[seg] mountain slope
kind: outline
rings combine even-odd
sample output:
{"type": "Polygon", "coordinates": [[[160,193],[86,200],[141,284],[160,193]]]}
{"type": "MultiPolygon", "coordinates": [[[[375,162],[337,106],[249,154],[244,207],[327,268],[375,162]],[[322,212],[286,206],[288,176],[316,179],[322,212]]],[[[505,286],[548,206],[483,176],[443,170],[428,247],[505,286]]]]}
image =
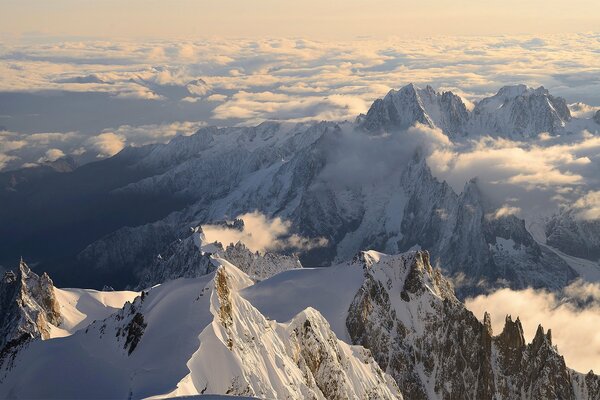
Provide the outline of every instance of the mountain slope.
{"type": "Polygon", "coordinates": [[[537,136],[539,133],[546,132],[555,135],[562,133],[567,124],[571,119],[571,115],[565,100],[561,98],[552,96],[544,87],[533,89],[524,85],[504,86],[496,95],[482,100],[476,104],[469,122],[468,130],[473,133],[512,138],[517,139],[537,136]]]}
{"type": "Polygon", "coordinates": [[[381,133],[392,130],[404,130],[418,123],[428,126],[432,128],[437,127],[441,129],[450,137],[465,135],[464,130],[469,117],[466,107],[461,98],[450,92],[436,93],[430,85],[423,89],[418,88],[413,84],[409,84],[397,91],[392,89],[384,98],[375,101],[366,115],[360,115],[356,121],[359,126],[368,131],[375,133],[381,133]]]}
{"type": "Polygon", "coordinates": [[[383,374],[365,349],[345,344],[337,339],[324,318],[314,309],[306,309],[284,324],[268,320],[237,292],[253,283],[248,276],[224,260],[212,259],[217,267],[214,272],[201,278],[175,280],[145,292],[114,315],[66,338],[33,342],[19,352],[12,367],[7,371],[0,387],[0,396],[19,398],[138,398],[154,396],[167,397],[207,393],[254,396],[265,398],[313,398],[317,399],[378,398],[397,399],[401,396],[394,382],[383,374]],[[23,385],[22,382],[36,382],[36,385],[23,385]]]}
{"type": "Polygon", "coordinates": [[[437,270],[431,268],[428,252],[414,252],[391,257],[377,252],[363,252],[355,261],[363,265],[365,280],[349,308],[347,327],[353,342],[369,348],[380,366],[394,378],[407,398],[416,399],[504,399],[523,398],[527,399],[550,398],[572,399],[581,398],[594,399],[596,395],[594,391],[600,381],[597,376],[590,374],[586,381],[582,375],[568,369],[563,359],[552,345],[550,331],[546,335],[540,325],[532,343],[526,345],[520,321],[507,317],[504,329],[498,336],[492,336],[490,316],[486,313],[482,324],[455,297],[450,284],[437,270]],[[575,389],[584,384],[588,394],[580,397],[584,391],[575,389]]]}
{"type": "MultiPolygon", "coordinates": [[[[461,195],[433,177],[424,163],[413,160],[413,150],[427,148],[430,130],[421,126],[408,132],[402,130],[417,123],[439,129],[459,142],[485,134],[527,140],[545,131],[556,134],[569,133],[573,122],[597,125],[591,120],[571,119],[561,100],[549,94],[544,88],[530,89],[523,86],[504,87],[494,96],[480,101],[470,113],[457,95],[409,85],[374,103],[371,112],[352,123],[321,122],[295,125],[269,122],[254,127],[202,128],[193,136],[176,138],[168,144],[126,150],[111,159],[87,165],[45,181],[29,182],[6,189],[3,209],[9,229],[0,233],[2,257],[29,256],[63,286],[102,287],[106,284],[119,288],[138,286],[141,273],[156,264],[158,255],[165,255],[173,243],[186,240],[192,227],[255,212],[290,222],[290,232],[312,240],[324,238],[328,244],[299,249],[299,258],[305,266],[323,266],[351,259],[356,252],[366,248],[393,253],[420,247],[430,249],[434,263],[440,263],[451,278],[461,275],[473,278],[457,289],[459,297],[484,289],[476,285],[482,278],[488,286],[507,285],[514,288],[529,286],[559,289],[576,276],[562,260],[530,240],[528,232],[515,217],[490,219],[496,208],[475,191],[476,183],[467,184],[461,195]],[[56,209],[70,204],[68,217],[56,209]],[[392,135],[386,131],[400,129],[392,135]]],[[[158,277],[148,284],[159,283],[164,277],[158,277]]]]}

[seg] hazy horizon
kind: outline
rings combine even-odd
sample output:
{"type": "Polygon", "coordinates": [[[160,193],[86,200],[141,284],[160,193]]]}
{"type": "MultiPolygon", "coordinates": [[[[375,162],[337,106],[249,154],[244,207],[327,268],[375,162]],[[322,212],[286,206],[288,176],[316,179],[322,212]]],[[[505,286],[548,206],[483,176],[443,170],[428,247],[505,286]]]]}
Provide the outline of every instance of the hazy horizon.
{"type": "Polygon", "coordinates": [[[72,0],[60,0],[49,2],[34,0],[5,0],[0,18],[0,34],[7,40],[30,36],[47,36],[106,38],[128,38],[225,37],[259,38],[301,37],[313,39],[353,39],[363,36],[375,38],[451,35],[494,35],[575,33],[598,30],[597,17],[600,12],[600,2],[588,0],[578,0],[567,2],[537,0],[525,2],[514,0],[499,2],[484,2],[468,0],[458,0],[451,3],[434,0],[411,2],[387,0],[370,1],[358,0],[325,2],[313,0],[293,3],[270,0],[248,2],[240,0],[215,1],[172,0],[167,2],[134,0],[125,2],[106,0],[87,2],[72,0]]]}

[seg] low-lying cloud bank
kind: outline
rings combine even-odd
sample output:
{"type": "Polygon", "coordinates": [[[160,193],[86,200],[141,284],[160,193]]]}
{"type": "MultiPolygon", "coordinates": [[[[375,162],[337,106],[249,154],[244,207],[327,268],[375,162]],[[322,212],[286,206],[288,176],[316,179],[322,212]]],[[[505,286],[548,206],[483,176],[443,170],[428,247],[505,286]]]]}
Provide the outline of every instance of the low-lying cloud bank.
{"type": "Polygon", "coordinates": [[[580,217],[586,219],[596,219],[600,217],[600,198],[595,191],[600,190],[600,179],[598,173],[600,162],[600,136],[584,131],[577,134],[565,135],[558,137],[546,137],[542,135],[538,139],[527,142],[516,141],[500,138],[485,137],[473,140],[465,145],[455,145],[436,148],[428,158],[428,163],[437,177],[446,181],[459,193],[466,182],[475,176],[486,194],[499,205],[503,204],[503,213],[508,212],[521,215],[546,215],[557,210],[561,206],[569,206],[575,204],[580,217]]]}
{"type": "Polygon", "coordinates": [[[191,135],[204,124],[200,122],[185,122],[160,125],[153,125],[133,126],[125,125],[93,135],[84,134],[79,132],[48,132],[29,134],[0,130],[0,172],[4,169],[13,169],[21,167],[32,167],[67,156],[72,158],[79,163],[84,163],[112,156],[119,152],[126,146],[140,146],[155,143],[164,143],[178,135],[191,135]]]}
{"type": "Polygon", "coordinates": [[[291,224],[289,221],[285,221],[278,217],[274,218],[270,218],[256,211],[240,215],[235,218],[243,220],[244,226],[242,230],[227,227],[220,225],[203,225],[202,229],[208,242],[221,242],[224,246],[241,242],[252,251],[256,251],[263,253],[270,251],[285,251],[308,250],[313,248],[325,246],[327,244],[327,240],[323,238],[306,238],[290,232],[291,224]]]}
{"type": "Polygon", "coordinates": [[[580,372],[586,372],[592,369],[597,373],[600,369],[600,284],[577,281],[565,288],[563,295],[559,295],[542,290],[529,289],[518,291],[507,289],[502,289],[488,295],[482,295],[465,301],[466,305],[478,318],[482,319],[484,311],[490,312],[492,319],[492,326],[495,334],[500,334],[504,325],[505,315],[512,315],[513,319],[518,316],[522,323],[526,340],[531,341],[535,335],[538,324],[542,324],[545,329],[552,329],[553,342],[564,356],[568,366],[580,372]]]}

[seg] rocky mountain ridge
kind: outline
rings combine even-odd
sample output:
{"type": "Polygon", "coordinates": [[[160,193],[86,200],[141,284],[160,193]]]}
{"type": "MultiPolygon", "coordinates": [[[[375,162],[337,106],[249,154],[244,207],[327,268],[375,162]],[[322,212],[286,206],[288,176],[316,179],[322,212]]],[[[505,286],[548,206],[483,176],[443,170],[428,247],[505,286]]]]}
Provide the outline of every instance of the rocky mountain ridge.
{"type": "Polygon", "coordinates": [[[451,138],[485,135],[518,139],[534,137],[543,132],[555,135],[565,132],[567,124],[572,118],[566,101],[559,97],[554,97],[543,86],[535,89],[522,85],[506,86],[501,88],[496,95],[481,99],[470,112],[461,98],[451,92],[438,93],[430,85],[421,90],[412,83],[397,91],[392,89],[383,99],[376,100],[366,114],[358,117],[356,123],[365,130],[376,133],[404,130],[418,123],[434,128],[439,128],[451,138]]]}
{"type": "Polygon", "coordinates": [[[552,344],[551,334],[539,326],[533,342],[526,345],[520,321],[507,316],[504,330],[494,337],[491,327],[490,315],[486,313],[482,323],[456,299],[450,283],[439,272],[431,267],[428,252],[419,251],[395,256],[389,256],[374,252],[363,252],[354,261],[363,265],[365,279],[348,312],[347,327],[353,342],[369,349],[381,367],[395,379],[405,396],[412,399],[545,399],[558,398],[562,399],[597,398],[600,378],[591,372],[586,377],[567,368],[563,359],[552,344]]]}
{"type": "Polygon", "coordinates": [[[196,279],[180,279],[150,289],[107,319],[94,322],[85,329],[60,341],[37,341],[18,353],[13,365],[3,371],[7,373],[0,384],[0,395],[18,398],[76,397],[143,398],[152,396],[165,397],[205,394],[222,394],[263,398],[318,399],[403,399],[394,381],[382,372],[367,350],[341,342],[331,330],[328,323],[317,310],[307,308],[285,324],[269,320],[239,295],[239,291],[253,284],[249,277],[225,260],[215,259],[218,265],[212,273],[196,279]],[[37,385],[22,385],[23,379],[35,381],[37,385]],[[164,344],[179,343],[175,348],[164,344]],[[35,367],[42,364],[46,366],[42,369],[35,367]],[[79,373],[82,367],[87,373],[79,373]]]}
{"type": "MultiPolygon", "coordinates": [[[[174,241],[167,247],[163,253],[158,255],[152,264],[139,272],[141,279],[136,288],[140,290],[178,278],[196,278],[213,272],[216,268],[213,257],[218,257],[226,260],[235,265],[254,280],[263,280],[280,272],[297,268],[302,268],[300,261],[294,256],[267,252],[263,254],[250,251],[242,242],[232,243],[224,247],[220,242],[207,243],[201,225],[191,229],[188,237],[174,241]]],[[[239,220],[236,222],[243,230],[243,221],[239,220]]]]}
{"type": "MultiPolygon", "coordinates": [[[[64,397],[167,397],[203,394],[223,394],[264,398],[362,399],[366,398],[409,399],[528,399],[549,398],[597,400],[600,378],[591,372],[584,375],[570,370],[552,343],[552,335],[540,326],[532,342],[526,344],[520,320],[507,316],[503,331],[494,337],[488,313],[481,323],[454,295],[452,284],[431,264],[428,251],[415,251],[391,256],[373,251],[360,252],[351,262],[336,267],[336,280],[345,281],[344,276],[362,270],[363,278],[353,298],[337,311],[322,303],[323,308],[305,307],[293,312],[289,322],[273,320],[253,303],[247,291],[261,285],[273,297],[282,289],[289,295],[289,287],[284,277],[288,275],[305,275],[302,269],[287,270],[257,283],[230,262],[213,255],[215,270],[201,277],[176,279],[149,289],[107,318],[91,322],[88,326],[61,340],[32,340],[17,351],[9,364],[3,360],[0,387],[0,395],[16,398],[64,397]],[[337,314],[341,309],[345,315],[347,334],[334,329],[326,317],[337,314]],[[347,335],[350,344],[340,340],[347,335]],[[33,380],[37,385],[22,385],[33,380]],[[175,348],[164,344],[179,343],[175,348]]],[[[319,290],[327,290],[326,298],[340,295],[350,287],[319,286],[305,282],[300,284],[305,293],[300,300],[323,297],[319,290]]]]}
{"type": "Polygon", "coordinates": [[[16,272],[10,271],[6,272],[0,284],[0,362],[10,362],[15,353],[30,340],[37,339],[47,339],[50,335],[50,324],[59,325],[63,319],[54,294],[54,285],[47,273],[40,276],[31,271],[22,259],[16,272]]]}

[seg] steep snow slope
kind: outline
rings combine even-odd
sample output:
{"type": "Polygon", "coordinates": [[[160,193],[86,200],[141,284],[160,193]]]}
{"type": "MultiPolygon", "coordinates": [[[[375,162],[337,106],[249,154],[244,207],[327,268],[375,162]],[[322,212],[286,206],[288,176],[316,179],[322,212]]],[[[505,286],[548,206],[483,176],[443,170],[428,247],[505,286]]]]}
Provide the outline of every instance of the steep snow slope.
{"type": "Polygon", "coordinates": [[[257,283],[243,290],[240,294],[254,305],[261,313],[270,318],[280,321],[289,321],[302,310],[309,307],[317,309],[326,318],[335,334],[341,339],[348,340],[348,336],[345,324],[347,312],[354,295],[361,285],[363,280],[362,267],[344,263],[339,265],[326,268],[316,268],[287,271],[276,275],[269,279],[257,283]]]}
{"type": "Polygon", "coordinates": [[[268,320],[237,292],[253,283],[249,277],[225,260],[213,259],[217,268],[213,273],[197,279],[180,279],[155,287],[138,297],[114,315],[68,337],[34,342],[19,352],[13,363],[5,372],[0,385],[0,397],[27,398],[121,398],[169,397],[207,393],[255,396],[262,398],[327,398],[331,399],[402,398],[395,383],[383,373],[365,350],[339,341],[319,312],[310,308],[303,310],[288,323],[282,324],[268,320]]]}
{"type": "Polygon", "coordinates": [[[85,289],[64,289],[54,288],[55,297],[58,304],[58,309],[62,318],[61,323],[56,326],[52,325],[50,328],[50,338],[68,336],[86,327],[94,321],[104,319],[122,308],[125,303],[133,301],[141,293],[130,291],[100,291],[85,289]]]}

